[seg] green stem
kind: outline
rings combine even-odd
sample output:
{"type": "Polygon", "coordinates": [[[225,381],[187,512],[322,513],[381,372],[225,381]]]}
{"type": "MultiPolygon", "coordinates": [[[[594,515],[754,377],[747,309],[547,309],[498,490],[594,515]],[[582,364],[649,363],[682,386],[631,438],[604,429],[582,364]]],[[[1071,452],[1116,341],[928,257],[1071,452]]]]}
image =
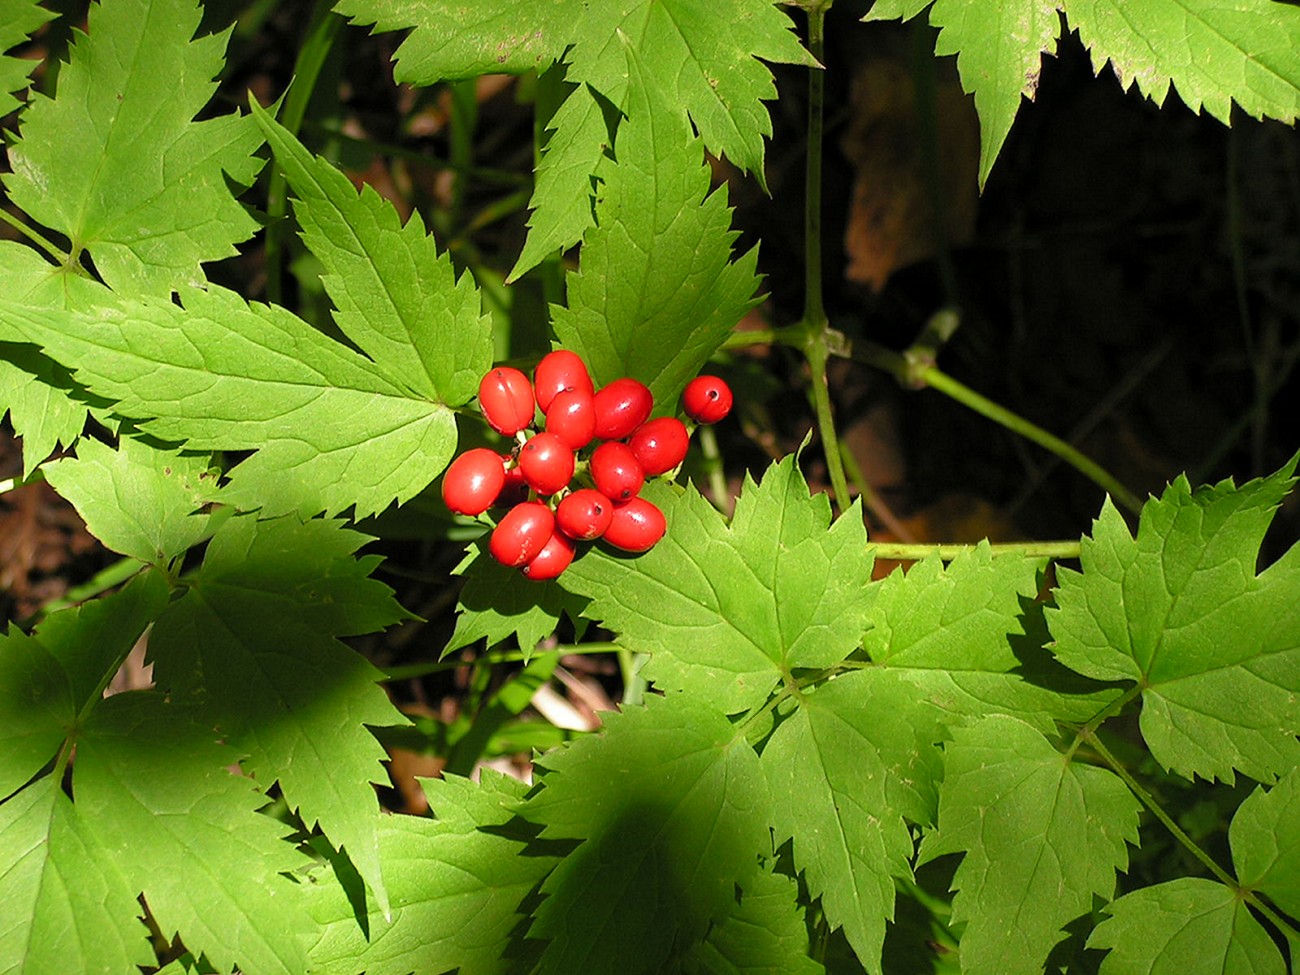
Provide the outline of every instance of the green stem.
{"type": "Polygon", "coordinates": [[[84,274],[84,270],[78,265],[72,262],[71,256],[58,247],[37,231],[24,223],[4,209],[0,207],[0,219],[12,227],[47,253],[60,266],[73,269],[84,274]]]}
{"type": "MultiPolygon", "coordinates": [[[[950,561],[964,554],[975,550],[976,544],[954,543],[918,544],[868,542],[868,549],[876,558],[903,561],[914,561],[936,555],[944,561],[950,561]]],[[[1080,554],[1080,542],[1067,540],[992,544],[988,547],[994,555],[1017,554],[1027,558],[1078,559],[1080,554]]]]}
{"type": "Polygon", "coordinates": [[[716,435],[712,425],[699,425],[695,431],[704,458],[706,475],[708,479],[710,492],[714,506],[724,514],[728,514],[728,491],[716,435]]]}

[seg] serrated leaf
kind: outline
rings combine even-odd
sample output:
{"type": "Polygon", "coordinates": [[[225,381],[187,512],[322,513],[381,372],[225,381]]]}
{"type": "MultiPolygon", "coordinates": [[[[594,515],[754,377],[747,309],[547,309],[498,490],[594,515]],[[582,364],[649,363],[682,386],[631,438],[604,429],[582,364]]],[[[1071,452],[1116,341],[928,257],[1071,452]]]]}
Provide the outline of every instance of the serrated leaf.
{"type": "Polygon", "coordinates": [[[267,514],[337,512],[354,504],[359,517],[412,497],[445,468],[457,440],[453,412],[445,405],[413,397],[373,362],[329,338],[281,307],[247,304],[234,293],[216,287],[184,293],[184,309],[167,300],[121,301],[89,311],[62,311],[0,301],[0,340],[34,342],[76,371],[76,378],[96,393],[117,401],[116,412],[139,419],[143,432],[199,450],[253,449],[257,452],[234,469],[223,499],[239,507],[263,507],[267,514]]]}
{"type": "Polygon", "coordinates": [[[1128,893],[1104,908],[1109,917],[1096,927],[1087,941],[1090,948],[1110,949],[1100,968],[1101,975],[1221,975],[1228,972],[1244,975],[1284,975],[1287,967],[1276,945],[1239,897],[1227,886],[1201,878],[1183,878],[1128,893]]]}
{"type": "Polygon", "coordinates": [[[4,116],[22,103],[12,95],[27,86],[30,74],[37,65],[36,61],[8,56],[4,53],[25,41],[41,25],[54,18],[55,14],[43,8],[34,0],[0,0],[0,116],[4,116]]]}
{"type": "Polygon", "coordinates": [[[405,975],[409,972],[441,972],[455,969],[464,975],[493,975],[511,970],[501,954],[522,920],[519,904],[555,864],[554,856],[524,854],[524,841],[479,828],[504,824],[513,814],[510,806],[523,798],[522,783],[505,793],[487,772],[491,784],[483,788],[461,779],[434,780],[424,783],[438,816],[437,821],[407,816],[385,816],[379,828],[380,849],[392,905],[391,923],[371,905],[363,931],[340,885],[326,880],[313,888],[313,914],[321,934],[310,950],[311,972],[366,971],[367,975],[405,975]]]}
{"type": "Polygon", "coordinates": [[[1241,804],[1230,825],[1229,838],[1239,883],[1247,890],[1262,892],[1282,910],[1293,917],[1300,917],[1300,771],[1292,769],[1270,791],[1259,787],[1241,804]]]}
{"type": "Polygon", "coordinates": [[[336,641],[337,636],[379,628],[405,617],[386,587],[366,577],[374,563],[350,558],[365,536],[342,529],[339,523],[317,520],[302,523],[291,517],[263,523],[245,515],[226,522],[211,541],[202,567],[190,580],[187,595],[171,605],[154,626],[149,647],[157,682],[176,696],[194,695],[201,701],[203,714],[249,756],[244,765],[262,783],[278,780],[288,801],[310,825],[317,822],[334,845],[343,847],[386,911],[388,904],[381,868],[378,834],[378,802],[370,782],[388,782],[381,764],[387,755],[366,727],[406,723],[377,683],[383,676],[361,656],[336,641]]]}
{"type": "Polygon", "coordinates": [[[1230,480],[1193,492],[1183,477],[1143,507],[1136,539],[1108,501],[1081,550],[1082,573],[1061,570],[1057,609],[1048,615],[1058,657],[1064,664],[1092,678],[1138,682],[1142,687],[1141,731],[1154,757],[1164,766],[1186,776],[1198,775],[1233,782],[1236,770],[1266,783],[1300,762],[1300,610],[1300,545],[1257,577],[1258,548],[1279,503],[1292,486],[1295,457],[1277,473],[1236,488],[1230,480]]]}
{"type": "Polygon", "coordinates": [[[731,525],[689,484],[681,494],[661,485],[648,484],[641,494],[663,508],[668,525],[666,536],[647,553],[632,557],[593,548],[576,560],[560,579],[563,586],[593,600],[585,613],[617,632],[622,646],[652,655],[643,673],[663,688],[685,690],[729,714],[762,703],[776,683],[796,668],[830,668],[859,647],[872,602],[871,565],[860,509],[852,507],[832,525],[829,502],[823,494],[811,495],[792,454],[768,469],[760,484],[746,478],[731,525]]]}
{"type": "Polygon", "coordinates": [[[800,697],[798,709],[776,728],[760,756],[773,795],[775,844],[792,838],[795,863],[805,876],[810,894],[821,898],[825,917],[831,927],[842,927],[867,971],[879,973],[886,921],[893,918],[895,878],[910,879],[913,845],[903,811],[920,824],[932,823],[933,810],[916,798],[933,794],[941,772],[939,752],[932,746],[941,734],[938,710],[916,699],[915,691],[889,671],[873,670],[845,674],[800,697]]]}
{"type": "Polygon", "coordinates": [[[626,53],[630,79],[625,120],[619,127],[615,151],[617,163],[603,166],[595,212],[596,226],[584,235],[579,270],[567,275],[567,307],[552,306],[553,328],[560,345],[580,354],[598,386],[625,375],[639,378],[649,386],[661,413],[671,413],[681,392],[752,304],[760,282],[755,273],[757,250],[751,250],[732,265],[731,245],[738,233],[732,231],[724,188],[710,194],[710,175],[702,160],[702,148],[677,104],[670,102],[657,79],[650,77],[637,54],[628,46],[626,53]]]}
{"type": "Polygon", "coordinates": [[[757,756],[736,729],[720,714],[683,695],[651,699],[645,707],[607,715],[604,730],[544,758],[544,788],[521,808],[522,816],[543,826],[542,838],[584,841],[555,868],[541,888],[545,898],[535,913],[529,937],[549,939],[539,968],[542,973],[659,973],[672,955],[704,937],[710,923],[730,914],[736,889],[757,874],[759,857],[772,854],[768,832],[769,798],[757,756]]]}
{"type": "MultiPolygon", "coordinates": [[[[973,95],[980,120],[981,144],[979,183],[982,188],[1011,127],[1023,97],[1033,98],[1038,86],[1044,53],[1053,54],[1060,27],[1060,10],[1064,0],[984,0],[978,4],[958,0],[936,0],[930,8],[929,22],[940,30],[934,53],[941,56],[956,54],[963,90],[973,95]]],[[[929,5],[929,0],[876,0],[864,20],[910,18],[929,5]]]]}
{"type": "Polygon", "coordinates": [[[1300,115],[1300,8],[1270,0],[1251,0],[1228,4],[1215,0],[1143,0],[1142,4],[1115,0],[1065,0],[1070,24],[1090,51],[1094,70],[1098,75],[1108,63],[1125,89],[1134,84],[1158,106],[1163,104],[1172,85],[1185,104],[1195,112],[1203,110],[1227,125],[1234,102],[1250,116],[1294,122],[1300,115]]]}
{"type": "Polygon", "coordinates": [[[254,811],[265,801],[249,779],[233,775],[227,769],[239,755],[214,741],[214,733],[191,721],[184,709],[151,692],[129,692],[104,700],[79,735],[73,785],[76,808],[134,889],[143,891],[151,912],[167,938],[177,931],[189,949],[228,969],[237,964],[248,975],[296,975],[306,968],[306,940],[312,926],[296,884],[280,874],[304,866],[305,859],[283,840],[285,826],[254,811]]]}
{"type": "Polygon", "coordinates": [[[3,178],[11,200],[35,219],[70,238],[73,262],[87,249],[100,275],[114,289],[165,295],[178,286],[204,284],[201,263],[235,255],[235,244],[252,236],[257,224],[232,197],[226,181],[249,185],[262,164],[252,155],[262,140],[252,120],[231,114],[193,122],[215,91],[213,79],[222,68],[228,33],[194,38],[202,14],[194,0],[153,0],[149,3],[118,2],[91,6],[87,34],[78,34],[68,64],[61,69],[56,97],[34,96],[25,113],[19,141],[8,152],[13,171],[3,178]]]}
{"type": "Polygon", "coordinates": [[[644,64],[667,88],[668,101],[686,111],[710,153],[728,158],[762,181],[763,139],[771,134],[771,121],[762,102],[776,96],[770,72],[760,61],[813,64],[794,36],[790,20],[768,0],[730,0],[704,5],[688,0],[635,0],[581,5],[547,2],[521,8],[510,0],[495,0],[460,6],[419,6],[400,0],[343,0],[335,9],[361,23],[376,23],[381,30],[414,28],[397,52],[396,79],[421,85],[489,70],[519,72],[554,63],[564,56],[569,63],[567,79],[577,86],[550,122],[554,130],[538,173],[528,242],[511,276],[516,278],[552,252],[577,242],[591,223],[592,178],[606,149],[607,131],[591,89],[617,110],[626,109],[629,85],[622,37],[634,48],[644,64]]]}
{"type": "Polygon", "coordinates": [[[97,839],[92,824],[87,824],[53,777],[47,776],[0,805],[0,901],[6,906],[0,917],[0,974],[73,971],[87,975],[117,975],[155,961],[145,926],[139,922],[136,895],[97,839]]]}
{"type": "Polygon", "coordinates": [[[936,556],[917,563],[906,573],[897,570],[880,583],[863,647],[876,662],[916,686],[932,704],[955,717],[982,716],[992,712],[1012,714],[1048,733],[1056,720],[1087,720],[1121,692],[1104,690],[1074,695],[1029,682],[1014,644],[1024,640],[1026,605],[1035,599],[1044,560],[1011,555],[994,556],[986,542],[962,554],[945,566],[936,556]]]}
{"type": "Polygon", "coordinates": [[[953,922],[967,924],[961,939],[962,971],[971,975],[1038,975],[1051,948],[1065,936],[1062,926],[1092,909],[1092,896],[1111,897],[1117,870],[1127,869],[1127,843],[1137,844],[1139,803],[1117,776],[1106,770],[1069,761],[1028,723],[997,714],[953,730],[953,740],[945,748],[945,776],[940,791],[938,827],[922,842],[921,863],[948,853],[965,853],[954,879],[953,922]]]}
{"type": "Polygon", "coordinates": [[[216,472],[210,469],[210,457],[154,447],[134,438],[123,435],[116,449],[89,438],[79,441],[76,459],[66,458],[45,466],[46,478],[56,490],[78,510],[88,530],[110,550],[161,566],[211,535],[211,514],[195,512],[216,497],[216,472]]]}
{"type": "Polygon", "coordinates": [[[477,289],[468,272],[458,279],[447,253],[440,254],[416,213],[403,226],[393,206],[366,184],[359,195],[341,171],[308,151],[254,101],[249,104],[294,192],[294,207],[307,247],[325,266],[323,283],[335,306],[334,321],[348,338],[415,397],[458,407],[476,395],[479,381],[492,365],[493,347],[490,318],[483,315],[477,289]]]}
{"type": "Polygon", "coordinates": [[[809,956],[809,941],[803,907],[798,900],[798,885],[791,878],[771,872],[757,872],[747,883],[731,913],[712,928],[704,941],[692,947],[683,961],[682,970],[685,975],[818,975],[826,970],[809,956]]]}

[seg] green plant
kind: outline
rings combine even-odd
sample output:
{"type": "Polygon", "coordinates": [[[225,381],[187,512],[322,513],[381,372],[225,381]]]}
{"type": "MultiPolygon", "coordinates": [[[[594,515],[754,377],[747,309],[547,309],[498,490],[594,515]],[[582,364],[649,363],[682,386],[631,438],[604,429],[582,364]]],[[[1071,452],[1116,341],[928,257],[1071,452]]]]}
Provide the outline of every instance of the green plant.
{"type": "MultiPolygon", "coordinates": [[[[101,594],[0,636],[0,972],[242,971],[247,972],[704,972],[1156,970],[1283,972],[1300,947],[1300,740],[1300,545],[1258,571],[1263,536],[1295,482],[1296,456],[1267,477],[1194,489],[1184,476],[1144,504],[1079,451],[958,384],[935,366],[932,332],[902,355],[831,329],[822,303],[819,221],[824,3],[805,3],[807,50],[784,12],[761,0],[446,5],[344,0],[311,19],[295,85],[273,113],[251,99],[246,113],[209,105],[231,31],[202,35],[193,0],[105,0],[26,106],[9,145],[4,218],[24,240],[0,240],[0,398],[23,441],[24,479],[45,478],[129,570],[101,594]],[[342,641],[407,621],[355,522],[428,495],[462,439],[488,435],[469,404],[496,357],[493,312],[511,322],[489,269],[459,270],[423,225],[306,149],[297,134],[321,59],[341,30],[339,15],[384,31],[412,28],[397,53],[397,79],[420,87],[497,72],[537,72],[541,141],[528,234],[509,279],[533,272],[554,285],[548,335],[585,362],[596,385],[636,378],[665,412],[720,349],[766,341],[801,354],[838,518],[790,453],[745,481],[728,518],[688,480],[651,482],[619,512],[662,511],[663,539],[635,557],[593,545],[552,581],[532,581],[486,557],[487,521],[439,522],[439,542],[473,539],[449,653],[481,640],[524,664],[448,748],[447,775],[424,781],[433,816],[383,815],[371,784],[385,780],[380,740],[414,730],[381,687],[387,675],[342,641]],[[1047,447],[1111,492],[1088,536],[1063,543],[889,548],[871,540],[843,469],[827,379],[830,358],[854,358],[942,391],[1047,447]],[[761,59],[810,69],[805,314],[781,330],[733,333],[761,290],[755,250],[736,255],[726,189],[711,189],[705,150],[761,180],[772,78],[761,59]],[[596,625],[618,641],[584,646],[626,659],[627,702],[597,733],[570,741],[539,731],[536,785],[470,769],[559,660],[542,638],[596,625]],[[258,232],[241,198],[263,169],[262,144],[273,158],[268,213],[287,182],[297,224],[333,313],[317,327],[282,303],[263,304],[207,280],[205,270],[258,232]],[[1223,798],[1227,848],[1217,853],[1170,812],[1169,791],[1243,777],[1256,784],[1223,798]],[[103,693],[146,631],[156,690],[103,693]],[[916,561],[873,581],[874,560],[889,553],[916,561]],[[1148,862],[1141,883],[1131,861],[1164,843],[1181,853],[1148,862]],[[578,243],[578,265],[561,268],[555,253],[578,243]],[[1135,534],[1116,505],[1139,512],[1135,534]]],[[[1160,102],[1170,87],[1226,121],[1230,105],[1293,122],[1300,106],[1300,9],[1270,1],[1124,4],[937,1],[929,12],[981,110],[983,179],[1066,16],[1095,54],[1160,102]]],[[[0,43],[17,46],[53,16],[31,0],[0,0],[0,43]]],[[[17,105],[32,63],[0,59],[5,109],[17,105]]],[[[912,17],[928,3],[880,0],[871,17],[912,17]]],[[[620,537],[644,548],[640,524],[620,537]]]]}

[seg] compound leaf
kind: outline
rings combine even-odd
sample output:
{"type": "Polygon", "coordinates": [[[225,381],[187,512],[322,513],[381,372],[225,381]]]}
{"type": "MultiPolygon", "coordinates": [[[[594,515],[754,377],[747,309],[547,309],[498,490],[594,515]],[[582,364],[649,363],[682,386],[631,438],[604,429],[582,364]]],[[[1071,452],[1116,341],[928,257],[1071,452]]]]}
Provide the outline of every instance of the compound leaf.
{"type": "Polygon", "coordinates": [[[1292,769],[1269,790],[1259,787],[1241,804],[1231,823],[1229,837],[1238,879],[1243,888],[1264,893],[1282,910],[1293,917],[1300,917],[1300,771],[1292,769]]]}
{"type": "Polygon", "coordinates": [[[376,560],[355,560],[351,553],[366,539],[335,522],[287,517],[266,523],[245,515],[227,521],[211,540],[201,569],[190,578],[187,594],[168,608],[155,625],[149,646],[157,681],[175,696],[195,695],[202,703],[202,713],[248,756],[244,766],[262,783],[279,780],[287,801],[311,824],[317,822],[334,845],[343,847],[386,910],[387,902],[380,864],[377,799],[370,782],[387,782],[381,763],[387,756],[366,726],[406,723],[377,683],[383,675],[335,637],[382,628],[405,617],[387,588],[367,577],[376,560]]]}
{"type": "Polygon", "coordinates": [[[142,892],[165,937],[178,932],[188,948],[227,970],[237,965],[249,975],[296,975],[306,968],[306,939],[312,926],[296,884],[280,874],[303,867],[306,859],[284,840],[285,826],[255,811],[265,800],[252,781],[227,771],[239,754],[214,740],[216,733],[191,720],[185,709],[152,692],[128,692],[100,702],[79,736],[73,783],[76,810],[123,873],[131,889],[142,892]]]}
{"type": "Polygon", "coordinates": [[[263,507],[267,514],[337,512],[354,504],[359,517],[412,497],[446,466],[457,438],[453,413],[446,405],[412,396],[377,364],[329,338],[283,308],[246,303],[232,292],[214,287],[184,293],[184,308],[165,300],[121,301],[89,311],[64,311],[0,301],[0,339],[38,343],[53,357],[76,369],[75,377],[94,392],[117,401],[116,411],[141,420],[142,431],[166,440],[183,441],[193,450],[254,449],[258,452],[234,469],[223,499],[239,507],[263,507]]]}
{"type": "Polygon", "coordinates": [[[617,632],[622,646],[652,655],[643,673],[664,688],[682,689],[730,714],[761,703],[779,680],[794,668],[824,668],[836,664],[859,647],[872,604],[871,566],[861,514],[854,506],[832,525],[829,502],[823,494],[811,495],[792,454],[768,469],[758,485],[747,478],[730,525],[690,484],[682,491],[650,484],[642,493],[665,511],[667,535],[650,551],[632,558],[595,548],[576,559],[561,578],[561,585],[593,600],[585,612],[617,632]]]}
{"type": "Polygon", "coordinates": [[[994,715],[953,730],[953,740],[946,746],[937,830],[926,835],[921,848],[921,862],[949,853],[966,853],[954,877],[953,921],[967,923],[961,942],[962,971],[973,974],[1030,975],[1041,972],[1050,949],[1065,936],[1062,926],[1091,910],[1093,894],[1109,899],[1113,892],[1116,870],[1127,869],[1126,842],[1137,844],[1139,803],[1117,776],[1103,769],[1068,761],[1033,727],[1011,716],[994,715]]]}
{"type": "Polygon", "coordinates": [[[19,106],[21,102],[12,95],[27,86],[29,77],[37,62],[8,56],[4,53],[28,39],[32,32],[57,15],[39,6],[36,0],[0,0],[0,116],[4,116],[19,106]]]}
{"type": "Polygon", "coordinates": [[[1061,569],[1057,608],[1048,615],[1057,657],[1073,670],[1098,679],[1137,682],[1142,688],[1141,731],[1153,755],[1163,766],[1186,776],[1197,775],[1233,782],[1236,770],[1265,783],[1300,763],[1300,603],[1294,596],[1300,586],[1300,544],[1264,572],[1256,576],[1259,547],[1277,506],[1292,486],[1296,457],[1275,474],[1235,488],[1230,480],[1193,492],[1182,477],[1143,507],[1136,538],[1108,501],[1081,550],[1082,573],[1061,569]]]}
{"type": "Polygon", "coordinates": [[[216,497],[216,475],[207,456],[157,448],[125,435],[115,449],[90,438],[79,440],[76,459],[61,459],[45,466],[46,479],[78,510],[89,531],[109,549],[161,567],[211,535],[211,514],[195,512],[216,497]]]}
{"type": "Polygon", "coordinates": [[[253,154],[262,141],[252,120],[231,114],[193,122],[215,91],[213,79],[222,68],[228,33],[195,38],[202,11],[194,0],[155,0],[149,3],[91,4],[87,33],[77,35],[68,64],[60,70],[56,97],[34,96],[24,115],[20,138],[8,153],[13,171],[3,178],[12,201],[35,219],[65,235],[71,242],[73,264],[86,249],[102,279],[115,289],[164,295],[178,287],[205,283],[200,263],[235,255],[235,244],[253,235],[257,223],[233,198],[226,181],[248,186],[262,165],[253,154]]]}
{"type": "Polygon", "coordinates": [[[264,132],[296,196],[294,208],[307,246],[326,268],[322,281],[336,308],[334,318],[341,331],[413,396],[457,407],[475,396],[480,378],[492,365],[493,344],[489,317],[482,314],[478,291],[467,272],[458,281],[448,254],[439,254],[417,213],[403,226],[392,205],[367,184],[359,194],[340,170],[310,153],[255,102],[250,102],[252,114],[264,132]]]}
{"type": "Polygon", "coordinates": [[[1096,927],[1088,939],[1088,948],[1110,949],[1100,968],[1101,975],[1173,975],[1221,975],[1228,972],[1255,975],[1284,975],[1287,967],[1275,943],[1231,888],[1203,878],[1183,878],[1137,890],[1117,899],[1103,910],[1111,916],[1096,927]]]}
{"type": "Polygon", "coordinates": [[[598,385],[623,376],[636,376],[649,386],[660,412],[671,412],[679,394],[751,306],[759,283],[755,273],[756,249],[730,264],[731,244],[737,235],[731,228],[724,188],[709,194],[709,173],[702,160],[702,149],[677,105],[672,103],[630,46],[626,59],[632,81],[627,98],[627,118],[619,127],[615,151],[617,163],[602,167],[603,183],[595,206],[596,224],[584,237],[579,270],[567,276],[568,307],[553,306],[553,328],[560,344],[582,356],[598,385]]]}
{"type": "Polygon", "coordinates": [[[735,891],[759,872],[759,857],[771,855],[768,794],[757,755],[725,717],[683,694],[651,699],[646,706],[606,715],[605,729],[544,758],[543,788],[519,810],[530,821],[543,825],[542,839],[583,841],[546,879],[529,937],[550,939],[541,958],[541,973],[631,974],[663,971],[673,953],[703,939],[711,923],[726,917],[734,907],[735,891]]]}

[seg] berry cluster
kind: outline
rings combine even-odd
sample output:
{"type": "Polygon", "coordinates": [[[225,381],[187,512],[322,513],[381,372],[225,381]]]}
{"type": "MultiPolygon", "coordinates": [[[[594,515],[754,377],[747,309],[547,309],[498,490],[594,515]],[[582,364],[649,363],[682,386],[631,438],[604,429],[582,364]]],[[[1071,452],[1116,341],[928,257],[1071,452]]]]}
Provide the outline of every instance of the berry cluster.
{"type": "MultiPolygon", "coordinates": [[[[457,457],[447,470],[442,487],[443,501],[452,512],[476,517],[491,508],[506,508],[489,538],[489,552],[499,563],[519,569],[533,580],[555,579],[573,561],[577,543],[601,538],[622,551],[645,552],[661,539],[667,527],[662,511],[638,494],[646,478],[672,472],[685,458],[690,432],[677,417],[648,418],[654,405],[649,388],[633,378],[619,378],[596,391],[584,362],[572,351],[556,350],[541,359],[531,381],[522,371],[506,366],[493,367],[482,379],[479,389],[479,407],[490,426],[504,436],[517,438],[519,447],[505,455],[488,448],[474,448],[457,457]],[[543,417],[542,431],[534,430],[538,409],[543,417]]],[[[725,382],[715,376],[699,376],[683,392],[683,411],[695,423],[713,424],[728,414],[733,397],[725,382]]]]}

